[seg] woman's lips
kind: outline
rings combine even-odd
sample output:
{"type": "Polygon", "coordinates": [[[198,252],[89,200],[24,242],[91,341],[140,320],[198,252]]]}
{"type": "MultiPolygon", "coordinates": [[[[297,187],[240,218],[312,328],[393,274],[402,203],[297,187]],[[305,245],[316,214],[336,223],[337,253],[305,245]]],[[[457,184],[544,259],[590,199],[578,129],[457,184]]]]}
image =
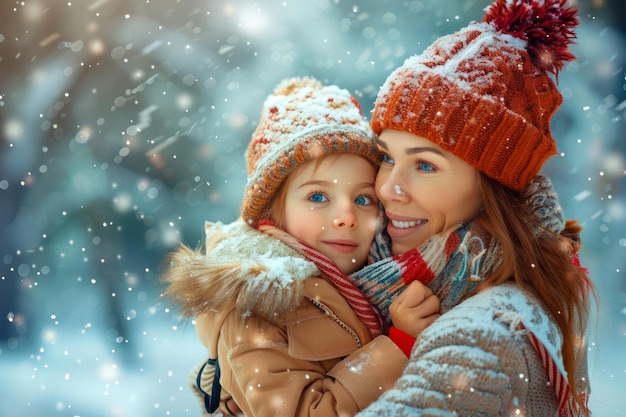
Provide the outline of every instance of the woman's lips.
{"type": "Polygon", "coordinates": [[[399,238],[407,236],[413,233],[421,228],[427,221],[423,219],[417,219],[394,215],[387,214],[389,221],[387,228],[387,232],[391,238],[399,238]]]}

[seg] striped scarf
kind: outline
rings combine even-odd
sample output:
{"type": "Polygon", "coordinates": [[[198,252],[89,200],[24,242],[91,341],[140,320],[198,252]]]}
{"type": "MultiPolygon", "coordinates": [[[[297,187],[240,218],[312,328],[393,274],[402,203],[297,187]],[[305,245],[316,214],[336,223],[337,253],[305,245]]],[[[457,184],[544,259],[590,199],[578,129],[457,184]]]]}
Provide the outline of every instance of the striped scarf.
{"type": "Polygon", "coordinates": [[[367,325],[373,337],[378,336],[382,334],[383,326],[381,318],[377,311],[370,303],[350,279],[337,267],[335,263],[322,253],[300,241],[293,236],[277,227],[274,223],[268,220],[261,220],[258,226],[258,230],[266,234],[278,239],[302,255],[308,260],[315,264],[322,273],[333,283],[344,298],[350,305],[362,322],[367,325]]]}
{"type": "MultiPolygon", "coordinates": [[[[428,286],[440,300],[440,311],[444,313],[471,295],[483,277],[489,276],[500,265],[502,258],[501,247],[493,238],[486,239],[483,232],[470,221],[457,227],[432,237],[420,247],[392,257],[390,239],[383,229],[378,231],[370,252],[371,264],[348,276],[373,305],[378,309],[385,320],[385,330],[390,325],[389,306],[411,281],[417,280],[428,286]]],[[[554,356],[537,335],[520,323],[517,330],[526,330],[532,345],[538,353],[546,372],[549,381],[554,388],[559,402],[559,417],[572,417],[576,415],[576,405],[560,358],[554,356]]]]}
{"type": "Polygon", "coordinates": [[[486,248],[480,230],[472,230],[472,224],[467,222],[431,238],[422,246],[399,255],[392,256],[390,252],[390,242],[387,234],[379,229],[370,251],[370,264],[350,275],[350,278],[372,304],[377,308],[385,320],[385,329],[390,325],[389,307],[392,302],[403,290],[408,283],[417,280],[430,287],[433,292],[440,300],[442,313],[449,310],[472,292],[478,284],[481,276],[486,276],[500,265],[499,246],[493,239],[486,248]]]}

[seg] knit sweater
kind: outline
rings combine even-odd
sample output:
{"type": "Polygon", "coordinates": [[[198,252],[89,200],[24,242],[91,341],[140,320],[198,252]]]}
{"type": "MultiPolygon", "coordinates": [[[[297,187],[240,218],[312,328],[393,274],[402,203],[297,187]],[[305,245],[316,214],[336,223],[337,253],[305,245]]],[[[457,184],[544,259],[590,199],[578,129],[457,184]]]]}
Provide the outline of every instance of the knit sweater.
{"type": "MultiPolygon", "coordinates": [[[[546,348],[548,352],[558,358],[562,338],[555,325],[534,297],[511,284],[504,284],[484,291],[464,301],[443,315],[421,334],[402,376],[392,388],[357,416],[361,417],[388,416],[547,416],[559,416],[559,408],[554,388],[549,384],[545,368],[528,335],[528,331],[532,332],[546,348]]],[[[587,385],[586,378],[580,385],[587,385]]]]}

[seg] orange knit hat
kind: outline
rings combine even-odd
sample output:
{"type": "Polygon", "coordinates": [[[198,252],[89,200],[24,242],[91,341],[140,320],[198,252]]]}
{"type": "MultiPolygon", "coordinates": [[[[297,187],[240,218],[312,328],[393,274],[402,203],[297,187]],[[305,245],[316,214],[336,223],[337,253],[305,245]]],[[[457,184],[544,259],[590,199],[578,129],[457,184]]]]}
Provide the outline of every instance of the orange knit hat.
{"type": "Polygon", "coordinates": [[[420,55],[410,57],[388,77],[377,97],[371,123],[376,135],[384,129],[401,130],[426,138],[473,166],[490,177],[517,191],[522,191],[539,172],[545,161],[557,151],[550,129],[550,119],[561,103],[562,97],[548,73],[558,74],[564,62],[575,58],[567,49],[575,36],[573,30],[578,23],[574,10],[562,8],[566,0],[496,0],[487,9],[482,23],[475,22],[455,33],[439,38],[420,55]]]}
{"type": "Polygon", "coordinates": [[[246,154],[248,169],[248,180],[245,189],[241,212],[243,219],[253,227],[257,227],[258,222],[280,185],[294,169],[308,161],[323,155],[342,153],[353,153],[364,157],[377,165],[381,158],[374,142],[374,135],[369,124],[363,115],[360,105],[349,92],[334,85],[324,86],[318,81],[312,78],[292,78],[284,80],[266,100],[262,109],[261,119],[248,147],[246,154]]]}

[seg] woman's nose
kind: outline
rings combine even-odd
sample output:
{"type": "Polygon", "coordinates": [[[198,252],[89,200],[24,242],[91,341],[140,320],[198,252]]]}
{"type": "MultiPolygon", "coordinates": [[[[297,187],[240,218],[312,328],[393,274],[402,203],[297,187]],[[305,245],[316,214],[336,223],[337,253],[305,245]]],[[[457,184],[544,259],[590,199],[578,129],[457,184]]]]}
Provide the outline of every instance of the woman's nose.
{"type": "Polygon", "coordinates": [[[391,175],[384,179],[378,189],[379,197],[383,200],[399,202],[405,202],[409,200],[409,196],[406,194],[404,183],[400,181],[394,176],[391,175]]]}

